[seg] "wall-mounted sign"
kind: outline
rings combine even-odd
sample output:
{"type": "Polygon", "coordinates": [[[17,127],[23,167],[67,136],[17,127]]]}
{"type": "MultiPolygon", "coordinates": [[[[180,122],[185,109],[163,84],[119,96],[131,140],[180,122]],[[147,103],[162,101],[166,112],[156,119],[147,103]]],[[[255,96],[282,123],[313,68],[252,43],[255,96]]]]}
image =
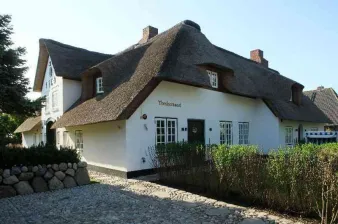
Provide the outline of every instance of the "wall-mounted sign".
{"type": "Polygon", "coordinates": [[[181,107],[181,103],[174,103],[166,101],[158,100],[159,105],[162,106],[168,106],[177,107],[181,107]]]}

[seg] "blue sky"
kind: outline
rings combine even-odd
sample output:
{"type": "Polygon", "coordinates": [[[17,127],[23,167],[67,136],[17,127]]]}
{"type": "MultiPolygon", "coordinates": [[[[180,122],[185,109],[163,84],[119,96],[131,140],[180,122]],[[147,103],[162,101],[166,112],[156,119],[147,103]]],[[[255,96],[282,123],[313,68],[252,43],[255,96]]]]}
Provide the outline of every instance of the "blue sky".
{"type": "MultiPolygon", "coordinates": [[[[141,39],[142,29],[148,25],[156,26],[161,32],[186,19],[193,20],[201,26],[202,31],[210,41],[221,47],[249,58],[249,51],[258,48],[263,49],[265,58],[269,61],[270,67],[277,70],[282,74],[303,84],[306,90],[313,89],[320,85],[338,90],[338,72],[336,68],[338,61],[338,1],[292,0],[283,0],[264,1],[256,0],[218,1],[175,0],[165,1],[148,0],[138,1],[114,1],[110,0],[102,1],[77,0],[69,1],[32,1],[0,0],[0,13],[11,14],[15,33],[13,39],[16,45],[26,47],[28,52],[26,56],[29,68],[27,74],[33,84],[38,56],[38,38],[50,38],[61,42],[95,51],[113,54],[126,48],[141,39]]],[[[39,94],[29,94],[29,97],[35,97],[39,94]]]]}

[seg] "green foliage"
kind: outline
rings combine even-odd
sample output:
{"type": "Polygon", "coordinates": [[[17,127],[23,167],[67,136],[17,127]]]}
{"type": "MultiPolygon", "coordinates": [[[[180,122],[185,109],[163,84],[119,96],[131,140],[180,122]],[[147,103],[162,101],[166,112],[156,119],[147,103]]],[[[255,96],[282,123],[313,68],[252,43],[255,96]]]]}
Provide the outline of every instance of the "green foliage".
{"type": "Polygon", "coordinates": [[[286,147],[271,151],[268,155],[263,155],[256,146],[232,145],[234,146],[216,145],[203,147],[184,143],[153,147],[152,154],[155,168],[158,168],[160,179],[164,182],[198,187],[220,198],[236,195],[235,198],[240,198],[251,204],[256,204],[280,211],[310,216],[317,214],[321,219],[323,223],[336,223],[338,216],[338,143],[332,143],[320,145],[310,144],[300,144],[293,147],[286,147]]]}
{"type": "Polygon", "coordinates": [[[6,145],[10,143],[15,144],[20,144],[21,142],[21,135],[20,133],[16,133],[16,135],[14,132],[19,125],[25,120],[21,117],[16,116],[2,113],[1,115],[0,113],[0,145],[6,145]]]}
{"type": "Polygon", "coordinates": [[[260,190],[262,186],[262,182],[259,181],[264,173],[264,159],[262,154],[259,150],[257,146],[234,145],[230,146],[223,145],[219,145],[212,148],[212,160],[219,178],[219,186],[222,190],[221,189],[223,196],[233,192],[239,193],[249,199],[255,200],[260,197],[260,190]]]}
{"type": "Polygon", "coordinates": [[[13,29],[11,25],[11,16],[7,15],[0,15],[0,113],[18,114],[26,116],[30,116],[41,110],[42,105],[40,104],[45,100],[42,98],[37,99],[39,100],[32,101],[25,97],[29,90],[29,80],[24,75],[28,68],[25,66],[26,62],[23,58],[26,52],[25,48],[20,47],[14,48],[11,40],[11,36],[13,33],[13,29]]]}
{"type": "Polygon", "coordinates": [[[161,166],[178,166],[176,165],[192,167],[200,165],[201,161],[204,161],[205,155],[205,151],[203,147],[199,144],[189,144],[185,142],[180,142],[182,143],[174,143],[159,145],[156,146],[156,150],[154,151],[158,160],[157,161],[163,165],[159,165],[161,166]]]}
{"type": "Polygon", "coordinates": [[[16,165],[18,166],[23,165],[27,166],[32,165],[32,166],[40,164],[54,164],[54,163],[58,164],[62,162],[70,163],[74,163],[79,162],[79,156],[76,150],[69,148],[64,148],[58,149],[54,146],[40,145],[39,146],[35,146],[28,148],[16,148],[0,147],[0,168],[8,168],[16,165]]]}

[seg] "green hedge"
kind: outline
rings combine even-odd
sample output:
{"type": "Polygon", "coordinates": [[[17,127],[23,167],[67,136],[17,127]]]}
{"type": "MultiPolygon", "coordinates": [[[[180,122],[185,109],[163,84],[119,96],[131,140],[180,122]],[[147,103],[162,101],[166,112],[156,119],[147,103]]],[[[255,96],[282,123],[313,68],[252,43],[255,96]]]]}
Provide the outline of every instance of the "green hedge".
{"type": "Polygon", "coordinates": [[[271,209],[306,216],[316,216],[321,218],[324,223],[336,223],[338,214],[338,143],[333,143],[321,145],[308,144],[298,145],[292,148],[288,147],[273,150],[266,156],[255,146],[232,145],[234,146],[217,145],[204,147],[181,143],[151,148],[151,155],[154,162],[154,167],[158,169],[160,179],[169,184],[180,184],[184,186],[195,186],[220,198],[238,198],[250,204],[264,206],[271,209]],[[182,166],[182,160],[187,162],[182,166]]]}
{"type": "Polygon", "coordinates": [[[62,162],[66,162],[75,163],[79,162],[79,156],[75,149],[67,148],[63,148],[57,149],[56,146],[44,145],[39,145],[41,146],[36,146],[28,148],[16,148],[0,147],[0,168],[9,168],[13,166],[19,166],[23,165],[28,166],[32,166],[40,164],[54,164],[54,163],[58,164],[62,162]]]}

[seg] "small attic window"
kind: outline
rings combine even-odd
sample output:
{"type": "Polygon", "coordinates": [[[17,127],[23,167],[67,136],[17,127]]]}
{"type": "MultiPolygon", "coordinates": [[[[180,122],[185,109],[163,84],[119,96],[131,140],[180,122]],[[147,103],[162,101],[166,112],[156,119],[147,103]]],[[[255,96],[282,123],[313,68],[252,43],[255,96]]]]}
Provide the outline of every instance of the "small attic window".
{"type": "Polygon", "coordinates": [[[49,70],[49,74],[51,78],[53,74],[53,73],[51,61],[49,61],[49,68],[48,66],[49,70]]]}
{"type": "Polygon", "coordinates": [[[96,78],[96,92],[97,94],[105,92],[103,90],[103,81],[102,77],[98,77],[100,78],[96,78]]]}
{"type": "Polygon", "coordinates": [[[207,70],[210,80],[210,83],[213,88],[218,88],[218,76],[216,72],[211,71],[207,70]]]}

